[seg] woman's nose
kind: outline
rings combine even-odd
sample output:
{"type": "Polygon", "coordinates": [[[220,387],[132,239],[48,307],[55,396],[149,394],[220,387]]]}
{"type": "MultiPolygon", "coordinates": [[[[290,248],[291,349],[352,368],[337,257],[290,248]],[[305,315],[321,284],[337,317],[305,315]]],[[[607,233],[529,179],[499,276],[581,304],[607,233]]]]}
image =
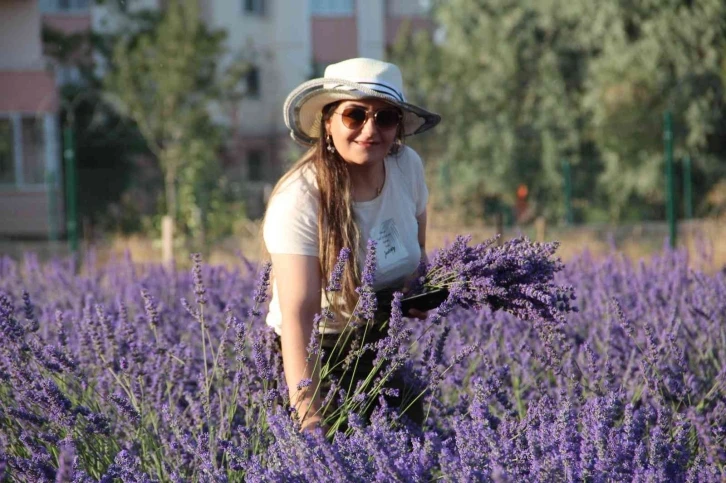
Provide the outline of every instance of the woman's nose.
{"type": "Polygon", "coordinates": [[[368,116],[361,130],[362,133],[372,136],[378,134],[378,129],[375,123],[373,116],[368,116]]]}

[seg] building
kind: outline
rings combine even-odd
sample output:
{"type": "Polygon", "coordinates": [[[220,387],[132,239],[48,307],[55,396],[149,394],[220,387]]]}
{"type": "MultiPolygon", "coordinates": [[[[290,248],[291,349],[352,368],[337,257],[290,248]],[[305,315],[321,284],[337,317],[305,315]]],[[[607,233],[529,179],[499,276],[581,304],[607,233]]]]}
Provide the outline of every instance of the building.
{"type": "MultiPolygon", "coordinates": [[[[303,81],[321,74],[328,64],[356,56],[383,58],[403,22],[409,20],[415,28],[430,28],[424,0],[200,0],[203,20],[209,27],[227,29],[230,51],[243,50],[253,53],[254,67],[248,75],[248,97],[231,109],[214,113],[216,120],[231,126],[233,134],[226,147],[225,168],[228,176],[246,187],[249,213],[254,216],[263,210],[263,194],[297,153],[283,123],[282,106],[287,93],[303,81]]],[[[0,5],[0,236],[51,236],[64,230],[63,214],[60,103],[57,86],[78,80],[78,70],[73,64],[59,65],[44,55],[41,34],[43,25],[68,33],[89,30],[104,32],[120,28],[118,9],[163,8],[165,0],[109,0],[98,6],[91,0],[1,0],[0,5]]]]}

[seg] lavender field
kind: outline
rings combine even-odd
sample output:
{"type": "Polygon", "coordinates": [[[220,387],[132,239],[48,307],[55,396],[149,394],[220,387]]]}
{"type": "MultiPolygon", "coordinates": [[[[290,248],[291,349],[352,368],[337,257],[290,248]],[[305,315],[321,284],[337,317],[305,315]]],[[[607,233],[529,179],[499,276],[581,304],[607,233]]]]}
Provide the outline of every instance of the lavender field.
{"type": "Polygon", "coordinates": [[[282,367],[274,345],[274,335],[265,325],[264,269],[243,259],[234,267],[208,266],[195,257],[190,270],[137,264],[126,258],[98,267],[89,253],[77,272],[73,259],[42,263],[29,254],[20,262],[0,258],[0,474],[13,481],[533,481],[713,482],[726,480],[726,270],[709,274],[693,269],[685,252],[665,251],[650,259],[637,262],[616,254],[597,260],[583,253],[556,274],[556,282],[574,287],[574,307],[549,341],[533,323],[501,310],[455,309],[441,320],[407,321],[408,372],[425,383],[426,426],[414,427],[382,408],[368,425],[352,414],[348,433],[299,433],[286,407],[287,389],[277,385],[282,367]]]}

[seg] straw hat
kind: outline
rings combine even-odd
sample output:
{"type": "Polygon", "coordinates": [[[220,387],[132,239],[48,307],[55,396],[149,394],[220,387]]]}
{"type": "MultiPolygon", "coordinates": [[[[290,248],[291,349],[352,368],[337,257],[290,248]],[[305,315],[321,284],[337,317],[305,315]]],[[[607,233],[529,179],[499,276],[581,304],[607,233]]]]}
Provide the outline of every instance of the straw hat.
{"type": "Polygon", "coordinates": [[[403,113],[403,134],[407,136],[420,133],[432,128],[439,123],[441,117],[420,107],[407,103],[403,91],[402,77],[399,68],[393,64],[369,58],[356,58],[329,65],[325,70],[324,77],[311,80],[300,85],[289,94],[283,107],[285,124],[290,129],[292,139],[304,145],[313,145],[320,135],[320,128],[323,106],[336,101],[367,98],[379,98],[400,108],[403,113]]]}

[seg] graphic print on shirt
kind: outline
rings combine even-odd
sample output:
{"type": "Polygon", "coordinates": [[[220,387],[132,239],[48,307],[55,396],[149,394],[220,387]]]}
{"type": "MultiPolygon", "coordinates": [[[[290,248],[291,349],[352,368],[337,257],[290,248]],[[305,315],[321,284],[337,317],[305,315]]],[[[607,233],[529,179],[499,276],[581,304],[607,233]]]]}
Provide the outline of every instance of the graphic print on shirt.
{"type": "Polygon", "coordinates": [[[376,254],[377,256],[377,268],[380,274],[385,274],[405,263],[408,257],[408,253],[403,243],[402,238],[393,217],[385,220],[371,230],[370,237],[377,242],[376,254]]]}

